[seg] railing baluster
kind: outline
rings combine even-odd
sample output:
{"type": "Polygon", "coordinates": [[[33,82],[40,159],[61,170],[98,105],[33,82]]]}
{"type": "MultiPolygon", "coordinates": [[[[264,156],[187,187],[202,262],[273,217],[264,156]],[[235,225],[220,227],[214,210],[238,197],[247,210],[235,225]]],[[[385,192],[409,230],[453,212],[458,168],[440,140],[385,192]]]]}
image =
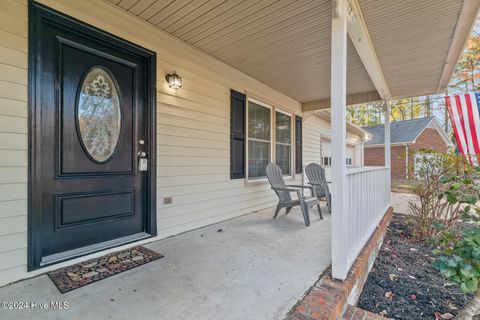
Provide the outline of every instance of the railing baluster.
{"type": "Polygon", "coordinates": [[[375,229],[386,210],[389,200],[388,179],[390,179],[390,173],[388,168],[380,167],[365,167],[361,168],[354,168],[347,171],[346,183],[347,201],[347,216],[345,229],[346,233],[345,238],[346,244],[348,264],[351,265],[375,229]]]}

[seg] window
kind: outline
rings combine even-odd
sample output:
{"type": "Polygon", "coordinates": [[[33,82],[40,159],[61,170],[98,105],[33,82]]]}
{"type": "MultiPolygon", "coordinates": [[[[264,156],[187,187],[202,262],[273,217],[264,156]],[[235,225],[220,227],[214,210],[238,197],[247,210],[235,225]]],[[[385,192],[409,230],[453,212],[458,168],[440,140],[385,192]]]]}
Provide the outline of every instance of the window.
{"type": "Polygon", "coordinates": [[[82,144],[90,157],[97,162],[105,162],[110,159],[116,148],[119,138],[121,126],[121,115],[119,94],[116,87],[114,80],[108,72],[101,68],[96,67],[87,72],[81,85],[81,89],[77,106],[77,111],[79,131],[82,144]]]}
{"type": "Polygon", "coordinates": [[[293,154],[292,145],[293,123],[291,114],[278,110],[273,107],[252,99],[248,99],[247,106],[247,147],[248,153],[247,157],[248,169],[248,179],[256,179],[266,177],[266,167],[269,162],[275,162],[281,169],[283,174],[289,176],[293,174],[292,169],[292,160],[293,154]]]}
{"type": "Polygon", "coordinates": [[[277,165],[281,168],[284,175],[291,175],[291,116],[288,115],[281,112],[276,111],[275,114],[275,161],[277,165]]]}
{"type": "Polygon", "coordinates": [[[248,178],[256,178],[266,176],[266,166],[271,158],[271,109],[267,107],[251,101],[248,101],[248,178]]]}

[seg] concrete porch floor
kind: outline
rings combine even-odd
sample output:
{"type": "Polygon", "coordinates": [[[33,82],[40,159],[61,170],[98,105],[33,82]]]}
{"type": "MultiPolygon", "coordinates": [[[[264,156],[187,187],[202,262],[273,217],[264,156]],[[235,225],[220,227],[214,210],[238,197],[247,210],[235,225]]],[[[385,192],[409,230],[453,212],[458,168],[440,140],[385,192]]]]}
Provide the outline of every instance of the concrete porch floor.
{"type": "Polygon", "coordinates": [[[46,274],[0,288],[0,301],[12,301],[49,303],[53,301],[68,302],[68,310],[23,310],[13,311],[0,309],[0,319],[163,319],[167,320],[188,319],[203,320],[228,319],[249,320],[283,319],[288,312],[330,264],[331,257],[330,236],[330,214],[324,214],[324,220],[319,220],[318,211],[314,208],[310,210],[311,226],[305,227],[299,207],[285,217],[283,209],[278,219],[272,220],[273,208],[261,211],[148,244],[144,246],[166,255],[164,258],[61,295],[46,274]]]}

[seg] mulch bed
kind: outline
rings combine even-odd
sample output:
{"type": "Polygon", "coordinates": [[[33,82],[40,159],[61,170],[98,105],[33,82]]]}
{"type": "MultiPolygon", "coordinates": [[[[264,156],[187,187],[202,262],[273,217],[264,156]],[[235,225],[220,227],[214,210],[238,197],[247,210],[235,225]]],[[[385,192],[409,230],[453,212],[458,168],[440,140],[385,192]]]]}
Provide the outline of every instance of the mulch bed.
{"type": "Polygon", "coordinates": [[[448,281],[431,265],[436,256],[432,253],[434,246],[411,240],[412,228],[411,216],[395,214],[388,229],[383,244],[358,302],[358,307],[394,319],[450,319],[459,312],[468,301],[470,297],[464,295],[457,284],[448,281]]]}
{"type": "Polygon", "coordinates": [[[62,294],[114,275],[131,269],[163,257],[163,255],[148,249],[142,246],[137,246],[132,248],[116,252],[63,268],[47,273],[62,294]]]}

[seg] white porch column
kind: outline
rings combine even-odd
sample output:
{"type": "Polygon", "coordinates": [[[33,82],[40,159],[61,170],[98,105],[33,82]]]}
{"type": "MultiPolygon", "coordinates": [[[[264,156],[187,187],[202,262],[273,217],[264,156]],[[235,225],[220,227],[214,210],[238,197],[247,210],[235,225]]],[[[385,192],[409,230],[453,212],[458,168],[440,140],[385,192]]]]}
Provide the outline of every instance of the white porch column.
{"type": "Polygon", "coordinates": [[[390,125],[390,115],[391,107],[390,100],[386,100],[385,102],[384,100],[384,116],[385,120],[384,131],[384,137],[385,139],[384,143],[385,147],[384,149],[385,155],[385,167],[391,168],[391,146],[390,125]]]}
{"type": "Polygon", "coordinates": [[[331,51],[331,142],[332,168],[332,213],[331,217],[332,251],[332,276],[337,279],[344,280],[348,272],[347,253],[346,242],[342,239],[345,237],[344,228],[344,222],[347,203],[346,192],[346,83],[347,61],[347,0],[332,0],[333,14],[332,18],[331,51]]]}
{"type": "MultiPolygon", "coordinates": [[[[388,168],[389,168],[389,173],[388,182],[389,190],[391,190],[391,142],[390,125],[390,121],[391,103],[390,99],[388,99],[384,101],[384,116],[385,120],[384,129],[384,149],[385,155],[384,157],[385,161],[384,166],[388,168]]],[[[389,197],[389,201],[390,199],[390,193],[388,193],[389,197]]]]}

